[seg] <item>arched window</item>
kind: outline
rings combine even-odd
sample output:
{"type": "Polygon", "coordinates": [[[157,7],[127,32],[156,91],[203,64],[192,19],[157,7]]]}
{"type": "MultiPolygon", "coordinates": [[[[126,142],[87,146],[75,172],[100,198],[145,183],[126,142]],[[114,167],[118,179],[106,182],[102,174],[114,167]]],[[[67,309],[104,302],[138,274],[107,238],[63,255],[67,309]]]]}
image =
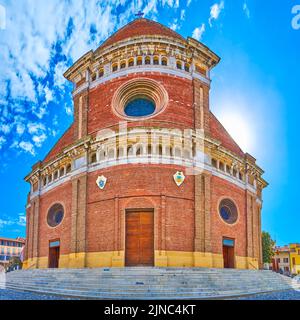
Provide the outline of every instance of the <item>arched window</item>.
{"type": "Polygon", "coordinates": [[[94,153],[91,155],[90,162],[92,164],[97,162],[97,158],[96,153],[94,153]]]}
{"type": "Polygon", "coordinates": [[[113,64],[112,69],[113,72],[116,72],[118,69],[118,65],[117,64],[113,64]]]}
{"type": "Polygon", "coordinates": [[[189,72],[190,70],[190,65],[187,63],[186,62],[184,68],[186,72],[189,72]]]}
{"type": "Polygon", "coordinates": [[[127,148],[127,156],[132,156],[133,154],[133,150],[132,145],[129,145],[127,148]]]}
{"type": "Polygon", "coordinates": [[[155,56],[153,60],[153,64],[155,65],[159,65],[159,57],[157,56],[155,56]]]}
{"type": "Polygon", "coordinates": [[[232,200],[228,199],[224,199],[220,202],[219,209],[219,214],[223,221],[229,224],[233,224],[237,221],[238,217],[238,212],[237,208],[235,204],[232,200]]]}
{"type": "Polygon", "coordinates": [[[59,175],[60,177],[64,176],[65,173],[64,168],[63,166],[61,169],[60,167],[60,171],[59,175]]]}
{"type": "Polygon", "coordinates": [[[47,177],[46,175],[43,179],[43,186],[46,186],[47,184],[47,177]]]}
{"type": "Polygon", "coordinates": [[[126,104],[124,111],[125,115],[129,116],[130,117],[139,117],[148,116],[154,113],[156,108],[154,101],[149,98],[143,97],[137,97],[126,104]]]}
{"type": "Polygon", "coordinates": [[[179,61],[177,61],[176,65],[177,69],[180,69],[181,71],[182,67],[182,63],[179,61]]]}
{"type": "Polygon", "coordinates": [[[100,161],[104,161],[106,158],[106,154],[105,150],[101,150],[99,156],[100,161]]]}
{"type": "Polygon", "coordinates": [[[67,174],[71,172],[71,164],[68,164],[66,168],[66,172],[67,174]]]}
{"type": "Polygon", "coordinates": [[[219,170],[224,171],[225,171],[224,163],[220,162],[219,165],[219,170]]]}
{"type": "Polygon", "coordinates": [[[163,57],[161,63],[163,66],[167,66],[168,65],[168,61],[166,57],[163,57]]]}
{"type": "Polygon", "coordinates": [[[103,77],[104,75],[104,69],[100,69],[99,72],[99,78],[103,77]]]}
{"type": "Polygon", "coordinates": [[[138,57],[137,60],[137,64],[138,66],[142,65],[143,61],[142,57],[138,57]]]}
{"type": "Polygon", "coordinates": [[[233,176],[236,177],[237,177],[237,170],[235,169],[233,169],[233,176]]]}
{"type": "Polygon", "coordinates": [[[145,59],[145,63],[146,65],[150,65],[151,64],[151,60],[149,56],[148,55],[145,59]]]}
{"type": "Polygon", "coordinates": [[[57,180],[58,178],[58,171],[59,170],[55,171],[54,176],[54,180],[57,180]]]}
{"type": "Polygon", "coordinates": [[[143,152],[143,147],[142,146],[138,146],[136,149],[136,156],[141,156],[143,152]]]}
{"type": "Polygon", "coordinates": [[[128,62],[128,66],[131,67],[135,66],[134,65],[134,59],[132,58],[130,58],[128,62]]]}
{"type": "Polygon", "coordinates": [[[122,61],[120,67],[122,69],[126,68],[126,62],[124,61],[122,61]]]}
{"type": "Polygon", "coordinates": [[[62,205],[58,203],[56,204],[55,204],[49,209],[47,217],[47,222],[50,227],[55,227],[59,225],[62,221],[64,217],[64,209],[62,205]]]}
{"type": "Polygon", "coordinates": [[[161,156],[163,155],[163,149],[161,145],[159,145],[158,150],[158,155],[161,156]]]}
{"type": "Polygon", "coordinates": [[[215,168],[217,168],[217,160],[216,159],[212,159],[212,166],[215,168]]]}

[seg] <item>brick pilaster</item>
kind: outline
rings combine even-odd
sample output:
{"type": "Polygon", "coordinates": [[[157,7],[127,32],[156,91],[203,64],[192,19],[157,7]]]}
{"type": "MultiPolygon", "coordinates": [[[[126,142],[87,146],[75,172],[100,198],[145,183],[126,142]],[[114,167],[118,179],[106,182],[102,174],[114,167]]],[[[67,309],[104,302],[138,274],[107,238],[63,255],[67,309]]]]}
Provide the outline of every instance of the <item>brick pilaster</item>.
{"type": "Polygon", "coordinates": [[[89,91],[87,90],[83,92],[74,97],[74,139],[77,140],[82,138],[86,136],[88,131],[88,127],[87,125],[88,121],[89,99],[89,91]]]}
{"type": "Polygon", "coordinates": [[[40,203],[40,199],[38,196],[34,201],[33,223],[33,257],[39,257],[39,219],[40,203]]]}
{"type": "Polygon", "coordinates": [[[211,175],[204,172],[203,174],[195,176],[195,233],[194,250],[197,252],[211,252],[211,203],[211,175]]]}
{"type": "Polygon", "coordinates": [[[247,245],[247,257],[253,257],[253,216],[252,218],[253,212],[253,207],[252,198],[251,194],[247,191],[245,191],[246,205],[246,219],[247,245]]]}
{"type": "Polygon", "coordinates": [[[79,177],[74,178],[72,181],[72,205],[71,228],[71,253],[77,253],[86,251],[86,217],[87,195],[87,176],[88,175],[84,174],[79,177]]]}
{"type": "Polygon", "coordinates": [[[209,116],[210,118],[209,111],[210,113],[209,104],[209,91],[210,89],[208,85],[203,83],[199,80],[194,78],[193,82],[194,102],[194,112],[195,126],[194,124],[195,129],[202,129],[206,132],[204,133],[210,133],[209,116]]]}

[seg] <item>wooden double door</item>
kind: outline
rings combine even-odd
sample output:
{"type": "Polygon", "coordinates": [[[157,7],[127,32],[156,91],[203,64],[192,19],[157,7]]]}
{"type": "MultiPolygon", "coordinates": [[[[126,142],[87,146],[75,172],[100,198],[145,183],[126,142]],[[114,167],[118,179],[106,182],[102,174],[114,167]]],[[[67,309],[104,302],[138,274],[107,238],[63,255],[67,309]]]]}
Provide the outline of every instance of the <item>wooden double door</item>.
{"type": "Polygon", "coordinates": [[[127,211],[126,214],[126,222],[125,257],[125,266],[154,266],[154,211],[127,211]]]}

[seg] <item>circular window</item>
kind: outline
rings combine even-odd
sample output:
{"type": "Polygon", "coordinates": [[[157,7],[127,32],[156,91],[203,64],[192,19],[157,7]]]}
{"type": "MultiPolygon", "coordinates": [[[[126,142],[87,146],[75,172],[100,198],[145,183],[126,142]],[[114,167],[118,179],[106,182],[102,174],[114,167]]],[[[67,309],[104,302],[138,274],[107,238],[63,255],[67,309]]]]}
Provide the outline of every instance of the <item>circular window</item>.
{"type": "Polygon", "coordinates": [[[236,206],[233,201],[232,201],[229,199],[223,199],[220,204],[219,207],[219,213],[221,217],[225,222],[229,224],[233,224],[237,221],[238,215],[237,207],[236,206]]]}
{"type": "Polygon", "coordinates": [[[168,95],[166,91],[162,85],[156,81],[152,79],[144,78],[138,78],[129,81],[122,85],[115,93],[112,102],[113,111],[120,117],[130,120],[134,120],[138,121],[142,119],[140,118],[146,119],[155,116],[161,112],[165,109],[168,103],[168,95]]]}
{"type": "Polygon", "coordinates": [[[62,205],[60,204],[56,204],[52,206],[48,212],[47,221],[48,225],[51,227],[55,227],[59,225],[62,221],[64,216],[64,209],[62,205]]]}
{"type": "Polygon", "coordinates": [[[154,113],[155,111],[155,105],[154,101],[147,98],[141,97],[137,97],[130,101],[129,101],[125,107],[124,111],[127,116],[134,117],[139,117],[148,116],[154,113]]]}

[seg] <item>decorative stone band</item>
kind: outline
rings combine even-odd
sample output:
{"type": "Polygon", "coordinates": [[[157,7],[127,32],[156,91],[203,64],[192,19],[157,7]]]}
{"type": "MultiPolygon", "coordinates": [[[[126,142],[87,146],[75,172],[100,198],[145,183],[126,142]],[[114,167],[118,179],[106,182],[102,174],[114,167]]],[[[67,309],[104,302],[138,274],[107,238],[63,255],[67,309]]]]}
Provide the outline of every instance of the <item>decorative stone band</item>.
{"type": "Polygon", "coordinates": [[[157,115],[163,111],[167,105],[169,100],[167,91],[158,82],[148,78],[140,78],[136,79],[133,79],[127,82],[118,89],[115,93],[112,100],[113,110],[117,116],[121,117],[127,120],[135,120],[139,121],[147,119],[157,115]],[[140,117],[128,117],[124,111],[127,103],[133,99],[140,96],[142,96],[154,101],[155,105],[155,109],[154,113],[148,116],[140,117]]]}

